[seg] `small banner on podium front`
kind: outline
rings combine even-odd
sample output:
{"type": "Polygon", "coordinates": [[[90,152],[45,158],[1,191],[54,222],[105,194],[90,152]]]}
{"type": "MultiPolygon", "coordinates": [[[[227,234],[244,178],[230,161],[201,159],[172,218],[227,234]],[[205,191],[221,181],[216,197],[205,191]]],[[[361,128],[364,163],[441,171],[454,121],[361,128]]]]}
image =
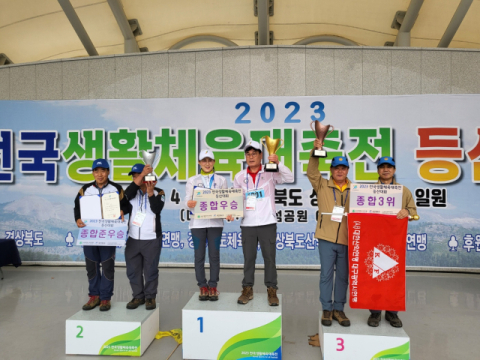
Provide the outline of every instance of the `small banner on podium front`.
{"type": "Polygon", "coordinates": [[[398,311],[405,311],[405,301],[406,241],[408,222],[407,218],[400,220],[393,215],[389,215],[358,213],[349,213],[348,218],[349,248],[350,308],[398,311]]]}

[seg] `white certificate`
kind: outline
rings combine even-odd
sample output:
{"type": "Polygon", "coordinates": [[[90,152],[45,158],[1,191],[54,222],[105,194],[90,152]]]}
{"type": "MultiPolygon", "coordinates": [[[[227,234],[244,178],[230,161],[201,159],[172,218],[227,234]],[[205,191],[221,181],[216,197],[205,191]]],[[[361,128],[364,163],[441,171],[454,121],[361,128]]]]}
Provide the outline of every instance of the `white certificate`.
{"type": "Polygon", "coordinates": [[[86,226],[78,229],[78,232],[76,244],[78,246],[125,246],[128,230],[128,224],[126,221],[118,220],[111,220],[93,219],[93,220],[84,220],[86,226]]]}
{"type": "Polygon", "coordinates": [[[91,195],[89,196],[81,196],[79,200],[80,204],[81,219],[102,219],[102,215],[101,198],[99,195],[91,195]]]}
{"type": "Polygon", "coordinates": [[[112,193],[102,194],[102,207],[103,219],[119,219],[121,215],[120,212],[120,207],[119,194],[116,192],[112,193]]]}
{"type": "Polygon", "coordinates": [[[229,215],[233,215],[235,217],[243,217],[243,194],[241,189],[219,189],[197,188],[194,191],[194,195],[193,200],[197,201],[194,211],[194,219],[216,219],[225,218],[229,215]]]}
{"type": "Polygon", "coordinates": [[[392,215],[396,215],[402,208],[403,185],[395,184],[350,184],[351,194],[349,197],[350,203],[350,213],[372,213],[392,215]]]}

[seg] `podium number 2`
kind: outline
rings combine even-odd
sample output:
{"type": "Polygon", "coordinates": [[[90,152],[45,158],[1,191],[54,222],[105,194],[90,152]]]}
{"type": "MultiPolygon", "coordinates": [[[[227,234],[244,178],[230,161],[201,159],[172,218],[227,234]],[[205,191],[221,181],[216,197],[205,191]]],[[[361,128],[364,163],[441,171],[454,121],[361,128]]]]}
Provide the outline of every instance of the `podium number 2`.
{"type": "Polygon", "coordinates": [[[77,326],[77,330],[79,328],[80,330],[76,337],[77,338],[83,338],[83,336],[81,335],[83,331],[83,327],[81,326],[77,326]]]}
{"type": "Polygon", "coordinates": [[[344,346],[344,340],[341,338],[337,338],[336,341],[337,339],[337,343],[338,349],[337,347],[336,351],[343,351],[345,347],[344,346]]]}
{"type": "Polygon", "coordinates": [[[197,321],[201,322],[200,323],[200,333],[203,333],[203,317],[199,317],[198,319],[197,317],[197,321]]]}

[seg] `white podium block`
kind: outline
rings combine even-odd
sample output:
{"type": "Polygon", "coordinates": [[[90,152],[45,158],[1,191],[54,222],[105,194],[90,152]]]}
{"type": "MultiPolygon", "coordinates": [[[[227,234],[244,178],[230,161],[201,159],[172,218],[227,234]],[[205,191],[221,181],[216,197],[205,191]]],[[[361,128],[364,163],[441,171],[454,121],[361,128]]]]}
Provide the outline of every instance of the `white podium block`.
{"type": "Polygon", "coordinates": [[[154,310],[147,311],[144,306],[140,306],[136,309],[132,310],[126,309],[126,302],[113,302],[110,310],[105,312],[100,312],[98,307],[92,310],[86,311],[82,310],[66,320],[66,354],[97,355],[130,356],[141,356],[152,342],[159,329],[159,311],[158,307],[154,310]]]}
{"type": "Polygon", "coordinates": [[[357,311],[350,310],[347,315],[351,323],[351,327],[343,327],[334,319],[332,326],[328,327],[321,324],[322,311],[319,315],[319,336],[322,354],[324,360],[363,360],[380,359],[384,360],[391,359],[397,359],[410,360],[410,338],[402,328],[395,328],[391,326],[389,322],[384,319],[385,312],[382,312],[382,319],[378,328],[368,326],[367,321],[370,314],[369,310],[357,311]]]}
{"type": "Polygon", "coordinates": [[[282,356],[282,295],[277,295],[280,301],[280,306],[269,306],[267,300],[267,294],[254,294],[254,299],[245,305],[237,304],[239,293],[221,293],[218,301],[198,301],[198,293],[197,291],[182,310],[183,354],[183,359],[218,360],[249,358],[280,360],[282,356]]]}

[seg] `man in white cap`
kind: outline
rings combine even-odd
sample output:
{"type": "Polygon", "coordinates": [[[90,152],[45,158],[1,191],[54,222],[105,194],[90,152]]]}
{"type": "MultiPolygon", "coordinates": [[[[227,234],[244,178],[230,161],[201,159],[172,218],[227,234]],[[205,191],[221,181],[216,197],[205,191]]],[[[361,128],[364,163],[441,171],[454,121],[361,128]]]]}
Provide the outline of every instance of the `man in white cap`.
{"type": "Polygon", "coordinates": [[[267,288],[269,306],[279,306],[279,301],[277,294],[276,247],[276,225],[277,221],[275,205],[275,184],[290,183],[294,181],[294,176],[290,169],[280,162],[276,154],[268,156],[268,160],[277,164],[280,172],[265,172],[262,166],[262,152],[260,144],[250,139],[244,150],[248,167],[235,175],[234,182],[234,188],[242,188],[244,196],[244,216],[241,223],[243,252],[244,256],[244,274],[242,295],[238,298],[238,304],[245,304],[253,298],[254,274],[258,242],[260,245],[265,266],[264,282],[267,288]]]}

